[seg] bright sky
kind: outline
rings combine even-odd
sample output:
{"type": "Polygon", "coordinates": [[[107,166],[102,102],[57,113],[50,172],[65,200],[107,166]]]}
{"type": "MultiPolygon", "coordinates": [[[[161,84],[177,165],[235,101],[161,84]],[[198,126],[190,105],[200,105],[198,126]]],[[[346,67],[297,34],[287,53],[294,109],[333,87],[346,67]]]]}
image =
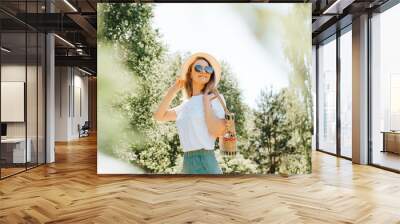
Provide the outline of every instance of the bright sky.
{"type": "MultiPolygon", "coordinates": [[[[243,20],[240,14],[229,4],[168,4],[155,4],[154,15],[154,28],[158,28],[162,36],[163,41],[168,45],[170,53],[179,52],[183,53],[188,51],[192,53],[200,51],[209,53],[215,57],[220,61],[224,60],[230,65],[239,82],[239,85],[242,90],[244,99],[249,106],[254,108],[261,89],[272,86],[275,90],[288,85],[288,66],[281,53],[276,55],[276,48],[269,51],[258,42],[248,26],[243,20]]],[[[256,4],[261,7],[273,9],[279,12],[285,11],[289,5],[287,4],[256,4]]],[[[243,4],[243,7],[249,7],[250,4],[243,4]]],[[[278,34],[275,38],[279,38],[278,34]]]]}

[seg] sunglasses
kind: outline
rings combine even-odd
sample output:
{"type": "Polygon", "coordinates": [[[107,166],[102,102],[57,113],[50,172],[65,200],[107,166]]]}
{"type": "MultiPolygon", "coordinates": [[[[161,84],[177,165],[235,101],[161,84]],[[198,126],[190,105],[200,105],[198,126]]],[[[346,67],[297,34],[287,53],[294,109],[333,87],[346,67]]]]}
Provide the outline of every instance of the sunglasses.
{"type": "Polygon", "coordinates": [[[204,67],[199,64],[196,64],[194,67],[195,71],[201,73],[201,72],[205,72],[209,74],[211,74],[215,71],[214,70],[211,66],[204,66],[204,67]]]}

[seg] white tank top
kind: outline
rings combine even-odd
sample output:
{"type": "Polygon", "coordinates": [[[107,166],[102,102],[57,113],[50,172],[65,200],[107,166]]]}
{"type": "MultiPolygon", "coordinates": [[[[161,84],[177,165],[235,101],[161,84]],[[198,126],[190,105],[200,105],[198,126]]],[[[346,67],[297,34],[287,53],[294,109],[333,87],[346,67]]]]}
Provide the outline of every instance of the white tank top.
{"type": "MultiPolygon", "coordinates": [[[[203,93],[192,97],[183,101],[180,105],[174,108],[177,115],[176,121],[180,142],[184,152],[197,150],[200,149],[213,150],[216,138],[209,134],[206,123],[203,102],[203,93]]],[[[211,101],[212,110],[217,118],[224,119],[225,113],[223,107],[217,98],[216,98],[211,101]]],[[[224,97],[220,94],[221,97],[225,103],[224,97]]]]}

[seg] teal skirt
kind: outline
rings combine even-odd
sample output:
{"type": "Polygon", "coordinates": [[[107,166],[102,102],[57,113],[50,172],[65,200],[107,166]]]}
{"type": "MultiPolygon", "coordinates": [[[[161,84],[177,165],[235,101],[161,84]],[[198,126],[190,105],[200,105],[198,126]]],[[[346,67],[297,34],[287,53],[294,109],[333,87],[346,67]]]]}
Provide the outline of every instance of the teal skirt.
{"type": "Polygon", "coordinates": [[[188,152],[184,152],[184,156],[182,173],[187,174],[222,174],[222,171],[219,166],[215,156],[214,150],[207,150],[201,149],[200,150],[190,151],[188,152]]]}

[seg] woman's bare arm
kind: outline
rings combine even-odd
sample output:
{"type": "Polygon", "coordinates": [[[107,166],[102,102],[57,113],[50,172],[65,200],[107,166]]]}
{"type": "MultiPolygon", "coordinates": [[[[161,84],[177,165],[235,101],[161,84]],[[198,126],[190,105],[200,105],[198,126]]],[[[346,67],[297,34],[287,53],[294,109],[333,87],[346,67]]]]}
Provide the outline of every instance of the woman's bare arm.
{"type": "Polygon", "coordinates": [[[175,97],[178,92],[183,88],[185,80],[177,80],[174,85],[170,87],[167,91],[167,92],[163,98],[157,109],[153,114],[153,117],[158,121],[172,121],[176,120],[176,113],[174,109],[169,109],[169,107],[172,101],[175,97]]]}
{"type": "Polygon", "coordinates": [[[205,114],[205,118],[208,130],[208,131],[212,136],[217,138],[218,137],[223,135],[225,131],[225,119],[221,119],[216,116],[213,111],[211,107],[211,98],[212,96],[206,93],[203,97],[204,110],[205,114]]]}

